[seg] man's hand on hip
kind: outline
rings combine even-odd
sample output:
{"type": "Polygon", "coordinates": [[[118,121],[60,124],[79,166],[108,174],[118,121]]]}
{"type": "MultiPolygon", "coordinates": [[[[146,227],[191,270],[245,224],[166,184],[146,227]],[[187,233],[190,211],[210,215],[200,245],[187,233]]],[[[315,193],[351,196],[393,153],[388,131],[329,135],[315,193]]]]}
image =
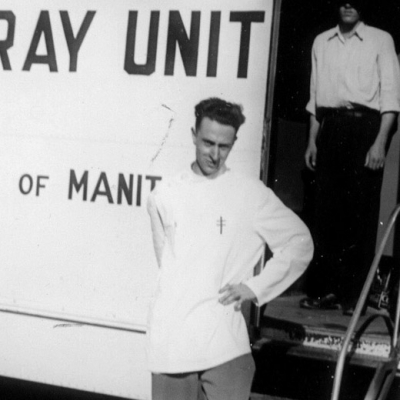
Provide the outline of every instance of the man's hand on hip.
{"type": "Polygon", "coordinates": [[[219,293],[224,295],[220,296],[219,302],[224,305],[228,305],[234,303],[235,303],[234,309],[238,312],[241,308],[241,306],[244,301],[253,301],[257,299],[254,293],[247,285],[241,283],[239,284],[228,284],[224,286],[224,287],[220,289],[219,293]]]}

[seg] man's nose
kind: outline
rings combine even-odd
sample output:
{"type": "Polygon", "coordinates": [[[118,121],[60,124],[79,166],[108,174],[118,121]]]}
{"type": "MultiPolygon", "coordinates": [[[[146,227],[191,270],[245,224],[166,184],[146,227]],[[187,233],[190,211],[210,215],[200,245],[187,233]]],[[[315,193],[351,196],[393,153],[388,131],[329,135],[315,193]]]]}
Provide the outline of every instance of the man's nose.
{"type": "Polygon", "coordinates": [[[217,146],[213,146],[211,149],[211,150],[210,154],[212,158],[214,161],[218,160],[219,156],[219,147],[217,146]]]}

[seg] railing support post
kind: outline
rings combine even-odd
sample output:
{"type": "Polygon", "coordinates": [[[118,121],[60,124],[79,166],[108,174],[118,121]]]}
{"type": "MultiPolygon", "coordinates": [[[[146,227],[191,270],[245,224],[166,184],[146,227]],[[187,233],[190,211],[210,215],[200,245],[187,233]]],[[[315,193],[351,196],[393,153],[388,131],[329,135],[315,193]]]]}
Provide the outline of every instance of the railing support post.
{"type": "MultiPolygon", "coordinates": [[[[377,269],[387,241],[400,211],[400,204],[398,204],[393,211],[389,220],[388,224],[381,242],[372,264],[359,299],[353,315],[351,319],[343,341],[343,344],[338,359],[335,374],[332,393],[331,400],[338,400],[339,397],[345,360],[347,355],[349,346],[358,322],[360,318],[363,308],[366,303],[368,295],[376,274],[377,269]]],[[[398,338],[400,311],[400,290],[399,290],[393,334],[391,339],[392,349],[396,347],[398,338]]]]}

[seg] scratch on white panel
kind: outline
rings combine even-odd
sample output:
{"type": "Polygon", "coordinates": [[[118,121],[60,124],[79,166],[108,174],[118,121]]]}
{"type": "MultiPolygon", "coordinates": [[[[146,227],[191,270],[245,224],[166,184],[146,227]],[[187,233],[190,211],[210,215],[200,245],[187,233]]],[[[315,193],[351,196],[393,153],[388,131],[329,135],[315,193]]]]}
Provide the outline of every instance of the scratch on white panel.
{"type": "MultiPolygon", "coordinates": [[[[169,121],[168,127],[166,132],[163,137],[160,145],[155,155],[152,157],[151,162],[152,163],[155,161],[161,152],[163,148],[166,143],[169,136],[172,125],[174,121],[174,119],[172,116],[169,121]]],[[[174,113],[174,112],[171,108],[164,104],[160,105],[165,108],[174,113]]]]}
{"type": "Polygon", "coordinates": [[[63,324],[58,324],[54,325],[53,329],[54,328],[63,328],[78,327],[82,327],[83,325],[84,324],[72,323],[61,323],[63,324]]]}
{"type": "Polygon", "coordinates": [[[162,104],[162,108],[163,107],[173,112],[174,112],[171,108],[164,104],[162,104]]]}

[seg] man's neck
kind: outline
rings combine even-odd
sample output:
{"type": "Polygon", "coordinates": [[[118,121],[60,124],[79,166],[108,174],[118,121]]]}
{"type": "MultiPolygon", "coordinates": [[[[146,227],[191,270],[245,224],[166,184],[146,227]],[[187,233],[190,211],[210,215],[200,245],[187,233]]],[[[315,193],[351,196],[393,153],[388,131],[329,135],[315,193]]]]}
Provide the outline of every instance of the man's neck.
{"type": "Polygon", "coordinates": [[[349,38],[353,35],[361,21],[358,21],[354,24],[348,24],[340,23],[339,25],[339,29],[344,39],[348,39],[349,38]]]}

